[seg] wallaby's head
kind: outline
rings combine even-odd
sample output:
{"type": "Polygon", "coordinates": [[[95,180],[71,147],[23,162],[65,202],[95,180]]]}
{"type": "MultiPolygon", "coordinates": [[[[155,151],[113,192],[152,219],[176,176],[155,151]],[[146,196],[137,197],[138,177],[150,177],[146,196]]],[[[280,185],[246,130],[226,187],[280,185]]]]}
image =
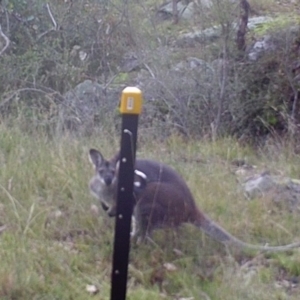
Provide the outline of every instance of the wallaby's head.
{"type": "MultiPolygon", "coordinates": [[[[91,193],[100,201],[110,217],[115,216],[116,212],[117,189],[118,181],[119,158],[120,158],[118,153],[110,160],[106,160],[103,156],[99,151],[94,149],[90,149],[89,154],[89,158],[95,169],[95,174],[90,181],[89,186],[91,193]]],[[[134,183],[134,193],[136,197],[142,192],[144,191],[147,184],[147,178],[146,174],[138,170],[135,170],[134,183]]]]}
{"type": "Polygon", "coordinates": [[[109,161],[104,159],[103,155],[97,150],[93,149],[90,149],[89,154],[90,161],[91,161],[94,166],[96,174],[100,180],[103,185],[108,187],[115,184],[117,179],[118,158],[116,157],[109,161]]]}
{"type": "Polygon", "coordinates": [[[90,181],[89,186],[91,193],[101,202],[103,207],[105,206],[109,216],[115,216],[116,212],[116,202],[117,184],[118,162],[118,154],[110,160],[106,160],[103,156],[99,151],[94,149],[90,149],[89,154],[89,158],[95,169],[95,174],[90,181]]]}

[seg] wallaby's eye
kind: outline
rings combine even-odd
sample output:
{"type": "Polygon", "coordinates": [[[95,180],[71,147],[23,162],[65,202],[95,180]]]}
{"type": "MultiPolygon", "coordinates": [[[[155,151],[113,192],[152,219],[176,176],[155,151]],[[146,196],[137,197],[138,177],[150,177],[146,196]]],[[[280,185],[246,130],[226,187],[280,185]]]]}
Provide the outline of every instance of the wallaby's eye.
{"type": "Polygon", "coordinates": [[[109,174],[112,176],[116,175],[115,174],[115,170],[113,169],[108,169],[110,170],[104,169],[99,169],[98,172],[100,176],[106,175],[109,174]]]}
{"type": "Polygon", "coordinates": [[[111,169],[110,171],[112,175],[115,175],[115,169],[111,169]]]}

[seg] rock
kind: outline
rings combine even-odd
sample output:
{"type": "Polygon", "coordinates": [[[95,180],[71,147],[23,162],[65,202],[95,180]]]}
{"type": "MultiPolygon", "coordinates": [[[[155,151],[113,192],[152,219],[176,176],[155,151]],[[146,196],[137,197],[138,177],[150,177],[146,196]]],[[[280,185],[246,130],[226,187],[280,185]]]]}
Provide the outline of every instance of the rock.
{"type": "Polygon", "coordinates": [[[258,16],[250,18],[249,18],[247,26],[249,30],[252,30],[257,28],[263,24],[265,24],[269,22],[272,22],[274,19],[268,16],[258,16]]]}
{"type": "Polygon", "coordinates": [[[127,73],[134,71],[140,70],[141,68],[142,63],[141,61],[135,53],[133,53],[129,52],[131,53],[126,53],[123,57],[123,59],[121,67],[121,71],[127,73]]]}
{"type": "Polygon", "coordinates": [[[274,202],[280,206],[283,206],[287,208],[291,211],[298,211],[300,208],[300,180],[281,176],[277,176],[266,173],[261,174],[253,176],[246,180],[242,185],[244,192],[248,199],[252,199],[258,197],[266,196],[270,197],[274,202]]]}
{"type": "MultiPolygon", "coordinates": [[[[194,16],[194,15],[199,13],[199,9],[203,10],[204,9],[211,9],[213,5],[213,1],[211,0],[202,0],[192,1],[186,0],[182,0],[177,2],[177,9],[179,18],[181,18],[187,20],[191,20],[194,16]]],[[[158,16],[165,20],[173,17],[173,5],[172,0],[168,2],[163,4],[158,8],[157,13],[158,16]]],[[[237,1],[236,0],[232,0],[231,3],[236,3],[237,1]]]]}
{"type": "Polygon", "coordinates": [[[205,61],[201,59],[194,57],[189,57],[182,61],[181,61],[175,65],[172,69],[172,71],[175,71],[174,77],[175,76],[176,76],[175,74],[179,74],[177,76],[184,76],[187,80],[192,79],[193,75],[194,76],[198,79],[197,80],[202,82],[203,83],[207,83],[212,84],[210,83],[215,82],[216,77],[218,73],[218,69],[211,63],[205,61]]]}
{"type": "Polygon", "coordinates": [[[124,86],[113,88],[106,88],[100,84],[93,82],[90,80],[86,80],[79,84],[73,89],[67,92],[64,96],[64,101],[60,104],[59,111],[59,115],[57,129],[58,132],[68,130],[73,132],[85,134],[93,130],[94,126],[100,124],[101,124],[101,118],[109,113],[113,113],[116,109],[120,100],[121,93],[124,86]]]}
{"type": "MultiPolygon", "coordinates": [[[[194,3],[192,2],[182,0],[182,1],[177,2],[177,9],[179,18],[187,19],[191,19],[193,17],[194,13],[194,3]]],[[[173,5],[172,1],[165,3],[159,7],[157,11],[157,15],[162,17],[162,19],[168,19],[173,17],[173,5]]]]}
{"type": "MultiPolygon", "coordinates": [[[[200,30],[183,34],[178,38],[177,43],[180,47],[182,45],[198,43],[211,42],[221,37],[222,31],[222,30],[221,26],[212,26],[214,27],[207,28],[203,30],[200,30]]],[[[252,30],[264,24],[273,20],[272,18],[265,16],[261,16],[257,17],[249,18],[248,22],[248,26],[249,30],[252,30]]],[[[233,27],[236,31],[238,27],[238,23],[233,23],[233,27]]]]}
{"type": "MultiPolygon", "coordinates": [[[[270,36],[269,34],[264,36],[253,44],[247,51],[249,60],[254,61],[258,60],[265,52],[269,53],[273,51],[277,50],[280,44],[280,39],[285,39],[283,38],[294,36],[296,39],[298,32],[299,34],[300,26],[292,26],[283,30],[279,30],[274,33],[270,36]]],[[[270,18],[266,18],[265,16],[265,20],[269,21],[268,22],[273,20],[270,18]]],[[[252,23],[253,27],[254,27],[260,23],[252,23]]],[[[251,28],[251,24],[249,25],[248,23],[248,27],[251,28]]]]}
{"type": "Polygon", "coordinates": [[[179,16],[183,19],[189,20],[192,19],[193,16],[195,12],[194,7],[194,3],[192,2],[190,2],[185,8],[179,16]]]}
{"type": "Polygon", "coordinates": [[[274,44],[271,39],[271,36],[267,35],[260,40],[255,42],[255,43],[250,49],[248,56],[250,60],[255,61],[266,51],[270,52],[271,51],[276,49],[274,44]]]}
{"type": "Polygon", "coordinates": [[[197,3],[197,5],[201,6],[203,8],[211,8],[213,4],[212,0],[198,0],[197,3]]]}
{"type": "Polygon", "coordinates": [[[195,43],[199,43],[210,42],[214,41],[221,36],[221,26],[214,26],[206,29],[193,32],[186,33],[180,36],[176,42],[178,46],[187,45],[185,44],[191,45],[195,43]]]}
{"type": "Polygon", "coordinates": [[[202,69],[206,69],[211,70],[210,64],[201,59],[194,57],[189,57],[185,59],[187,60],[181,61],[174,66],[173,69],[176,71],[183,71],[187,72],[189,70],[197,69],[201,68],[202,69]]]}
{"type": "Polygon", "coordinates": [[[266,192],[270,191],[272,188],[276,187],[276,183],[275,183],[273,178],[269,175],[264,173],[261,175],[253,176],[244,183],[243,186],[245,194],[248,198],[254,198],[259,196],[263,196],[266,192]]]}

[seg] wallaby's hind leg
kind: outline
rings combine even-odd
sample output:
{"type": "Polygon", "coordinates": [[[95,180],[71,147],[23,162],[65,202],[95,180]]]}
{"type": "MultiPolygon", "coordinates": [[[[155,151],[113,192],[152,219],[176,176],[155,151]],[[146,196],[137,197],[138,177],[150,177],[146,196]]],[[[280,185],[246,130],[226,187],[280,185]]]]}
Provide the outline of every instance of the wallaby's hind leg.
{"type": "Polygon", "coordinates": [[[131,230],[130,234],[131,238],[132,238],[136,237],[137,233],[137,222],[135,217],[133,214],[131,224],[131,230]]]}
{"type": "MultiPolygon", "coordinates": [[[[145,231],[145,225],[144,227],[142,216],[135,212],[134,215],[134,217],[132,219],[132,230],[131,234],[132,240],[134,243],[138,244],[145,241],[147,233],[146,229],[145,231]]],[[[135,210],[136,211],[136,207],[135,210]]]]}
{"type": "Polygon", "coordinates": [[[137,222],[135,216],[132,217],[131,229],[131,233],[130,233],[132,240],[138,244],[144,241],[149,240],[153,241],[147,233],[142,234],[140,230],[138,230],[138,227],[137,222]]]}
{"type": "Polygon", "coordinates": [[[150,237],[151,235],[152,229],[149,220],[149,216],[147,212],[142,208],[145,208],[139,204],[141,203],[139,203],[135,206],[134,210],[134,214],[133,218],[135,225],[135,230],[133,230],[132,235],[132,241],[138,244],[150,240],[152,241],[150,237]]]}

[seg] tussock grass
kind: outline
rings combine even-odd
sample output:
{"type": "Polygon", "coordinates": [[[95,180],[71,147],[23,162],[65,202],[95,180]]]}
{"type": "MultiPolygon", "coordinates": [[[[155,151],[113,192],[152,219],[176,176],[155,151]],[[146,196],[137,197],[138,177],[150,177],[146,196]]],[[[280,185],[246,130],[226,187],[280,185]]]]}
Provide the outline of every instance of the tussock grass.
{"type": "Polygon", "coordinates": [[[292,11],[296,9],[299,8],[297,1],[282,0],[278,1],[274,0],[267,0],[263,1],[259,0],[251,0],[249,2],[252,8],[256,13],[258,12],[268,14],[273,13],[273,14],[294,12],[292,11]]]}
{"type": "MultiPolygon", "coordinates": [[[[95,203],[88,190],[88,182],[93,173],[87,154],[90,147],[98,148],[109,158],[120,143],[118,137],[101,133],[95,137],[76,139],[71,137],[51,138],[41,132],[27,134],[15,127],[10,127],[0,124],[0,224],[8,227],[0,236],[0,299],[109,299],[113,233],[114,222],[100,209],[98,215],[90,206],[95,203]],[[97,295],[90,296],[85,288],[87,284],[95,285],[100,289],[97,295]]],[[[276,254],[262,254],[255,252],[236,252],[213,241],[191,225],[185,225],[176,233],[171,230],[156,231],[154,238],[156,245],[146,244],[131,247],[128,288],[128,299],[178,299],[182,298],[205,299],[298,299],[299,286],[292,287],[289,279],[298,277],[300,273],[299,263],[300,257],[299,250],[276,254]],[[169,268],[167,263],[176,269],[169,268]]],[[[233,139],[229,138],[212,142],[208,140],[190,141],[174,136],[163,142],[151,141],[139,145],[138,156],[158,159],[171,165],[179,171],[188,183],[199,206],[213,219],[242,240],[253,243],[283,244],[298,240],[300,226],[298,220],[298,215],[274,208],[274,204],[268,199],[257,199],[246,201],[238,185],[231,163],[232,159],[244,159],[262,169],[279,170],[288,176],[297,176],[300,166],[298,157],[288,145],[268,145],[264,150],[256,151],[248,147],[242,147],[233,139]]]]}

